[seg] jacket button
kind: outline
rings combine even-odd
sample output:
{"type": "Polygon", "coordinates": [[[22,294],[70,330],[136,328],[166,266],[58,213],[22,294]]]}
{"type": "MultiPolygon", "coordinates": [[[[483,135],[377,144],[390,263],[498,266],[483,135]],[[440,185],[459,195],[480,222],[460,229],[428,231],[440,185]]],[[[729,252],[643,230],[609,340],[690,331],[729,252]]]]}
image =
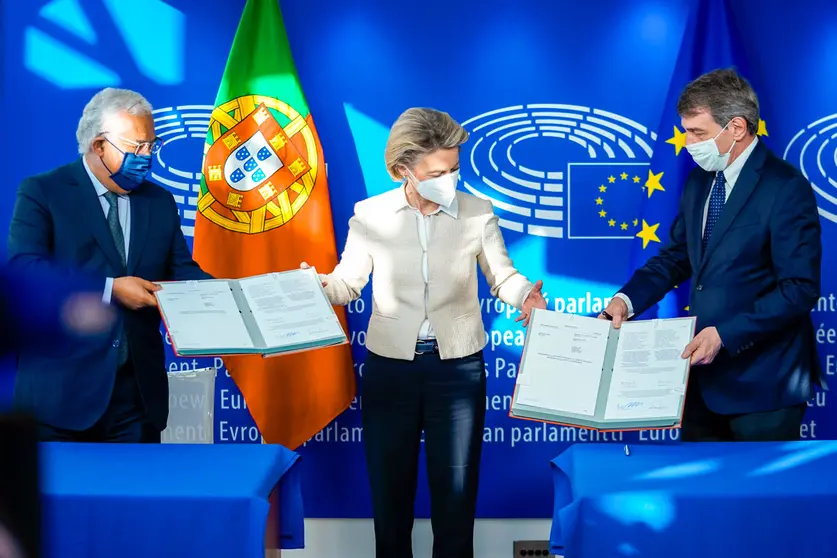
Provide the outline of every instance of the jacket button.
{"type": "Polygon", "coordinates": [[[702,291],[703,290],[703,286],[704,285],[700,284],[696,286],[696,290],[698,291],[702,291]]]}
{"type": "Polygon", "coordinates": [[[115,348],[118,348],[120,345],[120,341],[117,339],[112,342],[112,346],[115,348]]]}

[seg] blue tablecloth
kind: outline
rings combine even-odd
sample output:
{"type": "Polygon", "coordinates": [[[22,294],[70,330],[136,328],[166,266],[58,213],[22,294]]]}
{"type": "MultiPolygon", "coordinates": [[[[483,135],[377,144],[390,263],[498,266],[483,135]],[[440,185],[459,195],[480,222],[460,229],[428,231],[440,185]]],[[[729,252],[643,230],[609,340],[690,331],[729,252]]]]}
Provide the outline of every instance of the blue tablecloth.
{"type": "Polygon", "coordinates": [[[837,442],[832,441],[785,443],[728,443],[724,444],[632,445],[627,456],[623,444],[576,444],[553,460],[555,500],[551,538],[552,552],[570,558],[598,558],[621,557],[660,558],[837,557],[837,442]]]}
{"type": "Polygon", "coordinates": [[[74,444],[41,444],[42,487],[45,521],[44,529],[45,555],[50,558],[147,558],[184,557],[265,558],[265,533],[276,525],[268,525],[269,495],[278,486],[281,548],[302,548],[304,527],[301,491],[296,453],[277,445],[74,444]]]}

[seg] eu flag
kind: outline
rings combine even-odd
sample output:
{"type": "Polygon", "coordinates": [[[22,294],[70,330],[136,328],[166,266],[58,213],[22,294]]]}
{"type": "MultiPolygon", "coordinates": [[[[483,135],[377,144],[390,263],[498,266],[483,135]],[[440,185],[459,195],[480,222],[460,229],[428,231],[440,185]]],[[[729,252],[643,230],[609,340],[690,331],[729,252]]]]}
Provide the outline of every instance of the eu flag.
{"type": "MultiPolygon", "coordinates": [[[[680,128],[680,118],[676,110],[678,99],[687,84],[704,73],[721,68],[735,67],[746,77],[746,68],[743,51],[739,43],[726,0],[697,0],[691,2],[689,16],[674,69],[670,79],[668,93],[657,130],[657,137],[647,177],[656,179],[646,187],[647,197],[643,195],[638,228],[634,235],[642,241],[632,244],[631,265],[632,271],[642,266],[646,260],[656,254],[667,239],[669,230],[677,214],[682,189],[689,173],[696,166],[686,149],[686,132],[680,128]]],[[[688,314],[689,284],[682,284],[659,303],[655,313],[659,317],[674,317],[688,314]]],[[[761,121],[758,132],[763,135],[765,127],[761,121]]]]}
{"type": "Polygon", "coordinates": [[[568,195],[569,237],[575,239],[619,239],[632,240],[641,227],[641,212],[643,208],[643,198],[648,190],[648,163],[628,162],[606,163],[569,163],[568,168],[568,195]]]}

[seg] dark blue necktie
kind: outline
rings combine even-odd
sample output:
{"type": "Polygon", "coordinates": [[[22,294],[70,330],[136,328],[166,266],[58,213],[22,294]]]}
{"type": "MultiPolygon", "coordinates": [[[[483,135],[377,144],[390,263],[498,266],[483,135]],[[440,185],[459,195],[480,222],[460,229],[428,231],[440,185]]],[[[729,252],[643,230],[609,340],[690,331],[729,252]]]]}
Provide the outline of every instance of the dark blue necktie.
{"type": "MultiPolygon", "coordinates": [[[[124,234],[119,220],[118,211],[118,196],[113,192],[107,191],[104,196],[109,205],[107,216],[108,227],[113,238],[118,253],[122,263],[123,271],[126,271],[126,259],[124,234]]],[[[118,367],[122,367],[128,361],[128,345],[123,324],[119,331],[118,360],[118,367]]]]}
{"type": "Polygon", "coordinates": [[[726,180],[723,172],[718,172],[711,193],[702,242],[703,251],[705,252],[713,230],[722,212],[726,199],[726,180]]]}
{"type": "Polygon", "coordinates": [[[113,192],[107,191],[104,196],[109,205],[109,209],[107,213],[107,224],[124,268],[126,267],[126,259],[124,234],[119,220],[118,207],[118,196],[113,192]]]}

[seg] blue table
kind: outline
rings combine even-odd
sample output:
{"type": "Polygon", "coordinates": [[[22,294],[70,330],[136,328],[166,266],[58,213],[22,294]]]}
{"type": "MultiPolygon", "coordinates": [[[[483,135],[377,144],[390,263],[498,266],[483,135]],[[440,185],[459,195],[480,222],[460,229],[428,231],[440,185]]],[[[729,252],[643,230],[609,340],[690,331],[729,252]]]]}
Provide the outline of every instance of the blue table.
{"type": "Polygon", "coordinates": [[[555,497],[551,543],[552,552],[570,558],[638,557],[643,558],[729,558],[810,556],[815,557],[837,556],[837,524],[833,515],[837,507],[837,441],[787,443],[731,443],[723,444],[631,445],[627,456],[623,444],[575,444],[552,461],[555,497]]]}
{"type": "Polygon", "coordinates": [[[277,445],[70,444],[41,444],[41,456],[45,554],[49,558],[155,558],[196,556],[207,557],[264,558],[266,537],[279,529],[277,545],[283,548],[303,548],[303,509],[296,453],[277,445]]]}

